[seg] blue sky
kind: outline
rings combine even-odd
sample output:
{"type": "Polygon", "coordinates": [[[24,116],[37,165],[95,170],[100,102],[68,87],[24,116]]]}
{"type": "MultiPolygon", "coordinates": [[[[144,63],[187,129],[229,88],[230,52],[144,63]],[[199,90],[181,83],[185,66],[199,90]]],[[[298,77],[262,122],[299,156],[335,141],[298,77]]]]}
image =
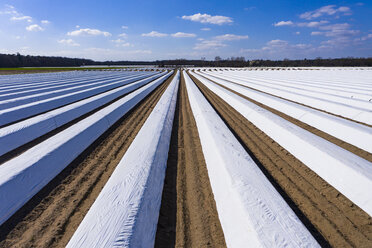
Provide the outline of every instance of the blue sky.
{"type": "Polygon", "coordinates": [[[328,57],[372,57],[372,1],[308,1],[302,0],[242,1],[202,0],[181,1],[175,0],[169,1],[79,0],[0,0],[0,53],[17,53],[35,55],[49,55],[88,58],[98,60],[147,60],[185,58],[192,59],[222,57],[243,56],[247,59],[285,59],[328,57]]]}

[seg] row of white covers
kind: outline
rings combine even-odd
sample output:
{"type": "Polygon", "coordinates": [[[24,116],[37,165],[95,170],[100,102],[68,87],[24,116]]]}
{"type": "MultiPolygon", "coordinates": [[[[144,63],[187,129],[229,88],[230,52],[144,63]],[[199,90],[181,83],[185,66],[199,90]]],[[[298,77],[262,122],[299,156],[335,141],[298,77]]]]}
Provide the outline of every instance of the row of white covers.
{"type": "Polygon", "coordinates": [[[368,152],[372,153],[372,148],[371,144],[372,136],[372,128],[366,126],[361,124],[320,111],[315,110],[315,109],[291,102],[272,95],[261,92],[221,79],[207,74],[201,73],[202,76],[224,86],[245,96],[292,117],[318,129],[335,137],[362,149],[368,152]]]}
{"type": "Polygon", "coordinates": [[[221,225],[224,232],[225,240],[228,247],[244,247],[248,244],[252,247],[319,247],[316,241],[266,177],[219,116],[187,74],[184,74],[187,90],[192,111],[194,115],[204,155],[221,225]]]}
{"type": "Polygon", "coordinates": [[[151,113],[128,149],[99,195],[69,242],[67,247],[144,247],[153,247],[154,243],[167,161],[170,140],[179,84],[179,71],[176,75],[151,113]]]}
{"type": "Polygon", "coordinates": [[[38,94],[40,93],[51,92],[55,90],[87,84],[106,80],[111,79],[134,76],[130,74],[122,74],[119,76],[116,74],[110,74],[108,75],[101,75],[100,77],[94,76],[96,77],[91,77],[71,78],[62,81],[58,81],[54,83],[53,82],[49,82],[42,84],[33,84],[30,86],[24,86],[18,87],[14,89],[10,88],[9,89],[0,91],[0,102],[8,99],[17,98],[38,94]]]}
{"type": "Polygon", "coordinates": [[[136,89],[165,74],[166,73],[160,73],[138,81],[97,95],[62,107],[13,124],[0,129],[0,156],[29,142],[85,114],[108,103],[113,100],[136,89]]]}
{"type": "Polygon", "coordinates": [[[192,74],[210,89],[235,109],[242,115],[294,156],[352,201],[367,213],[372,216],[372,195],[369,190],[372,188],[372,163],[298,126],[278,116],[267,110],[260,107],[230,91],[196,74],[192,74]]]}
{"type": "Polygon", "coordinates": [[[21,207],[50,181],[111,126],[151,92],[168,78],[171,73],[168,74],[148,84],[133,92],[86,118],[28,150],[15,158],[8,161],[0,166],[0,225],[5,221],[21,207]]]}
{"type": "Polygon", "coordinates": [[[130,78],[130,79],[119,80],[118,82],[108,84],[70,93],[68,94],[61,95],[46,99],[29,103],[11,108],[2,110],[0,110],[0,126],[7,124],[45,112],[71,103],[77,101],[81,100],[112,89],[123,85],[128,84],[147,77],[149,75],[141,75],[139,76],[130,78]]]}
{"type": "MultiPolygon", "coordinates": [[[[213,73],[205,72],[208,74],[248,87],[286,99],[292,101],[331,113],[335,115],[339,115],[350,119],[370,125],[372,125],[372,112],[370,108],[366,107],[357,107],[346,104],[339,101],[330,100],[331,96],[329,99],[312,96],[302,93],[293,92],[289,90],[279,88],[274,85],[262,85],[252,82],[248,82],[247,79],[241,79],[233,78],[230,76],[223,76],[213,73]]],[[[369,102],[364,103],[369,105],[369,102]]]]}

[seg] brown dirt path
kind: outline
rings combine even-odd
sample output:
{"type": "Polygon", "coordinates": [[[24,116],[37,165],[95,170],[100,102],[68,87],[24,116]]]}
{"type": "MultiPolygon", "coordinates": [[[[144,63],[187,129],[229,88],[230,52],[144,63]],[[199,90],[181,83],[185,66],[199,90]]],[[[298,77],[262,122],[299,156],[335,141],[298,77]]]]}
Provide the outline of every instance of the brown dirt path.
{"type": "Polygon", "coordinates": [[[256,162],[260,168],[299,217],[322,246],[343,247],[372,247],[372,220],[370,216],[363,211],[330,185],[259,129],[246,119],[239,113],[200,82],[191,76],[194,81],[201,90],[235,135],[256,162]]]}
{"type": "Polygon", "coordinates": [[[156,89],[146,98],[142,101],[130,112],[125,115],[54,179],[35,196],[19,211],[10,219],[0,227],[0,247],[64,247],[71,237],[107,181],[138,132],[153,109],[173,77],[173,76],[156,89]]]}
{"type": "Polygon", "coordinates": [[[196,125],[188,99],[187,95],[186,86],[182,76],[181,81],[174,123],[172,135],[163,194],[156,239],[155,247],[226,247],[224,236],[219,220],[214,199],[209,180],[208,173],[203,155],[196,125]]]}

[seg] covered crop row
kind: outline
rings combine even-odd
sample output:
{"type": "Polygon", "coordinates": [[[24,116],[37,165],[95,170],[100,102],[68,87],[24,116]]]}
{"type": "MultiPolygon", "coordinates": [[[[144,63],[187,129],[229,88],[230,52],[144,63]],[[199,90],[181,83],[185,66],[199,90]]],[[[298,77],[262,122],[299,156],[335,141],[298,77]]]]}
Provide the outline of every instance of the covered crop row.
{"type": "Polygon", "coordinates": [[[29,100],[30,102],[17,106],[0,110],[0,125],[4,125],[27,118],[34,115],[38,114],[75,102],[115,88],[128,84],[147,77],[152,75],[147,74],[145,75],[140,75],[136,76],[126,79],[122,79],[93,87],[89,87],[82,90],[72,91],[69,93],[58,92],[54,94],[48,98],[40,100],[36,100],[35,98],[29,100]]]}
{"type": "Polygon", "coordinates": [[[182,247],[244,247],[248,245],[254,247],[369,247],[372,242],[371,218],[372,214],[372,150],[371,146],[372,132],[372,103],[368,100],[372,91],[371,71],[356,73],[341,69],[305,68],[288,69],[268,68],[194,68],[171,71],[141,70],[136,71],[72,72],[0,77],[0,246],[9,247],[27,246],[32,247],[161,247],[165,246],[182,247]]]}
{"type": "Polygon", "coordinates": [[[331,135],[366,151],[372,153],[372,147],[369,142],[372,140],[372,133],[371,128],[365,126],[345,119],[341,118],[301,105],[258,91],[230,82],[226,80],[202,73],[199,74],[204,77],[197,77],[202,81],[209,79],[219,84],[242,94],[254,100],[284,113],[290,116],[331,135]]]}
{"type": "Polygon", "coordinates": [[[353,120],[372,125],[372,114],[371,110],[372,102],[358,100],[354,100],[351,98],[343,98],[325,94],[321,94],[291,87],[282,87],[274,82],[261,83],[257,81],[248,78],[214,73],[212,72],[204,72],[210,75],[227,80],[234,83],[276,96],[305,105],[331,113],[335,115],[339,115],[353,120]]]}
{"type": "Polygon", "coordinates": [[[164,72],[135,82],[97,95],[62,107],[13,124],[0,129],[0,156],[37,138],[89,112],[115,99],[136,89],[165,74],[164,72]]]}
{"type": "Polygon", "coordinates": [[[369,214],[372,215],[372,198],[369,190],[372,186],[372,170],[371,163],[305,130],[258,106],[235,94],[207,80],[203,80],[204,84],[238,111],[260,129],[271,137],[276,141],[284,148],[300,160],[311,169],[369,214]]]}
{"type": "Polygon", "coordinates": [[[155,107],[115,170],[82,222],[67,246],[68,247],[152,247],[154,243],[161,198],[169,147],[179,82],[179,71],[155,107]]]}
{"type": "Polygon", "coordinates": [[[68,128],[28,150],[19,156],[5,163],[0,166],[0,202],[5,203],[0,205],[0,224],[5,221],[44,186],[51,180],[73,160],[87,147],[120,118],[166,79],[172,73],[168,73],[166,77],[156,80],[133,92],[68,128]]]}
{"type": "Polygon", "coordinates": [[[228,247],[243,247],[247,244],[257,247],[281,247],[285,246],[292,247],[318,247],[317,243],[282,198],[265,177],[252,159],[210,105],[186,73],[184,74],[189,95],[190,102],[198,128],[203,151],[206,161],[209,175],[226,241],[228,247]]]}

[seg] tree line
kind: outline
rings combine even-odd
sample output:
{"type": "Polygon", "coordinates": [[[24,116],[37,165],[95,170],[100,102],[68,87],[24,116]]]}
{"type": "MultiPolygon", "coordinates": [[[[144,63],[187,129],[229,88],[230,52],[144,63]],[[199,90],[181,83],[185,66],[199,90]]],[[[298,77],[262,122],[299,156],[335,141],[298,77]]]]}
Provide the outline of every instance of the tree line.
{"type": "Polygon", "coordinates": [[[293,60],[288,59],[280,60],[247,60],[243,57],[232,57],[223,59],[217,55],[214,60],[207,60],[203,58],[196,60],[181,59],[169,60],[143,61],[96,61],[88,59],[47,56],[38,56],[22,55],[18,53],[16,54],[0,54],[0,68],[33,67],[66,67],[90,65],[90,66],[99,65],[107,65],[111,66],[120,65],[156,65],[162,67],[173,66],[177,67],[184,66],[207,67],[296,67],[319,66],[335,66],[339,67],[346,66],[372,66],[372,57],[366,58],[355,58],[351,57],[343,58],[324,58],[293,60]]]}

